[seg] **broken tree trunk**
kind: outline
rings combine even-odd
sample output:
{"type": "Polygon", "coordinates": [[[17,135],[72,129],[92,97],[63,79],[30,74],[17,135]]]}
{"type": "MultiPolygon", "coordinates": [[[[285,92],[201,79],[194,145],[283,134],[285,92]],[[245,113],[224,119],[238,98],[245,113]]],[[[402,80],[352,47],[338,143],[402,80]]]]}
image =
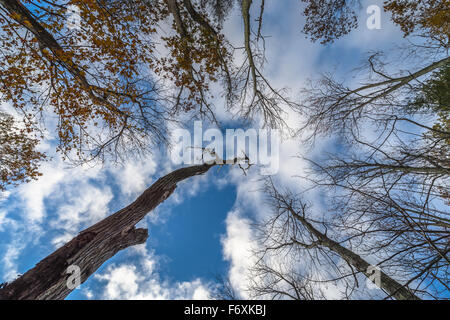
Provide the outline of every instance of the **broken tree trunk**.
{"type": "Polygon", "coordinates": [[[146,190],[131,204],[79,233],[76,237],[38,263],[35,267],[31,269],[11,283],[5,285],[0,291],[0,299],[12,300],[27,299],[64,299],[72,290],[67,283],[70,276],[68,266],[76,266],[80,268],[81,284],[85,281],[106,261],[125,248],[145,242],[148,236],[148,229],[136,229],[135,225],[141,220],[152,210],[171,195],[179,182],[190,177],[206,173],[215,164],[203,164],[176,170],[161,178],[146,190]]]}

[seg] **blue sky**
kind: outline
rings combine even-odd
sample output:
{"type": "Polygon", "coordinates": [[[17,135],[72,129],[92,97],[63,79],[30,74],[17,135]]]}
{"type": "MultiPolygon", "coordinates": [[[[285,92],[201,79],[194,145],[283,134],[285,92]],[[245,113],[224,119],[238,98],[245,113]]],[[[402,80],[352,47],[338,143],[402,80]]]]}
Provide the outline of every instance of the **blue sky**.
{"type": "MultiPolygon", "coordinates": [[[[101,267],[86,283],[69,295],[68,299],[175,298],[205,298],[209,289],[213,287],[216,274],[227,275],[244,299],[245,269],[252,261],[247,249],[253,247],[249,224],[266,214],[267,210],[258,191],[257,169],[246,176],[237,168],[212,169],[205,177],[195,177],[181,184],[174,195],[140,223],[149,228],[149,239],[146,244],[120,252],[101,267]]],[[[43,166],[43,175],[39,181],[9,189],[0,205],[0,279],[6,281],[27,270],[81,230],[130,203],[147,187],[159,177],[174,169],[164,149],[156,151],[143,160],[131,160],[122,167],[108,164],[92,168],[71,168],[55,155],[53,160],[43,166]]],[[[267,1],[265,11],[263,33],[270,36],[266,41],[268,63],[265,69],[267,76],[276,87],[289,87],[294,97],[307,78],[321,72],[334,70],[335,74],[351,83],[354,79],[348,77],[348,72],[360,63],[368,51],[388,48],[403,41],[400,31],[392,25],[383,14],[381,30],[367,30],[364,19],[366,3],[378,4],[382,1],[364,1],[359,30],[333,44],[324,46],[308,41],[301,32],[302,21],[300,1],[267,1]]],[[[296,141],[283,141],[281,148],[282,163],[276,178],[295,188],[301,188],[293,177],[308,166],[294,156],[306,153],[296,141]]],[[[223,32],[236,44],[242,43],[242,25],[238,11],[233,13],[223,32]]],[[[310,154],[320,155],[322,151],[338,148],[333,140],[323,140],[310,154]]],[[[219,120],[235,125],[226,111],[218,110],[219,120]]],[[[55,142],[50,139],[41,146],[43,150],[51,150],[55,142]]],[[[287,121],[294,123],[300,120],[291,114],[287,121]]]]}
{"type": "MultiPolygon", "coordinates": [[[[171,282],[193,281],[198,278],[208,281],[215,281],[216,274],[226,275],[228,264],[222,257],[221,240],[226,231],[225,218],[234,204],[236,193],[234,186],[227,186],[220,189],[216,186],[208,186],[202,189],[194,196],[188,197],[181,203],[170,209],[162,203],[160,211],[171,210],[165,219],[164,223],[153,224],[148,220],[149,238],[146,247],[154,251],[155,255],[162,259],[160,276],[171,282]]],[[[120,264],[121,262],[134,263],[128,254],[121,252],[108,262],[120,264]]],[[[81,299],[85,297],[81,290],[75,290],[67,299],[81,299]]],[[[91,277],[84,285],[96,285],[91,277]]],[[[212,176],[222,175],[226,174],[227,168],[221,173],[213,172],[212,176]]]]}

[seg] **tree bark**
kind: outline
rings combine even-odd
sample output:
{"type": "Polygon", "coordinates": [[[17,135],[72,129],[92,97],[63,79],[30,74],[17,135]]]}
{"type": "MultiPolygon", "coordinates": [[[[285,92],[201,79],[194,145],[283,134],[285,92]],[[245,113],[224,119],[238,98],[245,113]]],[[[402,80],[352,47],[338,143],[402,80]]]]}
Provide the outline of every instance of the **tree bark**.
{"type": "Polygon", "coordinates": [[[63,299],[72,291],[67,284],[68,279],[70,275],[67,270],[69,266],[79,266],[81,274],[81,284],[85,281],[105,262],[121,250],[134,245],[144,243],[148,236],[148,229],[136,229],[135,225],[141,220],[152,210],[171,195],[179,182],[193,176],[206,173],[214,164],[205,164],[187,167],[176,170],[161,178],[146,190],[131,204],[79,233],[76,237],[39,262],[36,266],[12,282],[0,289],[0,300],[40,299],[63,299]]]}
{"type": "MultiPolygon", "coordinates": [[[[300,222],[309,232],[317,238],[318,245],[323,246],[336,253],[349,264],[355,268],[359,272],[360,272],[370,279],[373,275],[371,271],[374,271],[369,263],[360,256],[352,251],[344,247],[337,242],[331,239],[314,227],[303,217],[297,213],[291,207],[289,210],[296,220],[300,222]]],[[[380,288],[388,293],[390,297],[393,297],[398,300],[421,300],[406,287],[402,285],[379,269],[379,283],[376,283],[380,288]]]]}
{"type": "Polygon", "coordinates": [[[165,0],[166,3],[168,7],[169,12],[172,14],[175,24],[181,37],[183,38],[187,36],[187,33],[182,20],[178,5],[176,1],[177,0],[165,0]]]}

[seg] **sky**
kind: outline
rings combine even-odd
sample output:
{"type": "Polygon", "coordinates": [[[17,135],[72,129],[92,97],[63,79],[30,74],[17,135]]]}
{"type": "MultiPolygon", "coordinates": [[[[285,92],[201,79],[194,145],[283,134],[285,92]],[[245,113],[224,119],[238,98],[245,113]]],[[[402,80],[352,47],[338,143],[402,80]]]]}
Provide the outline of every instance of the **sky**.
{"type": "MultiPolygon", "coordinates": [[[[227,276],[240,298],[249,298],[245,289],[248,282],[247,271],[253,260],[251,252],[255,245],[251,224],[262,220],[269,212],[259,185],[258,170],[250,170],[246,176],[238,167],[224,167],[219,171],[214,167],[206,175],[195,177],[181,183],[174,194],[138,224],[150,229],[147,243],[124,250],[105,263],[84,284],[69,295],[67,299],[205,299],[211,297],[218,275],[227,276]]],[[[162,147],[141,160],[132,159],[122,166],[108,165],[92,167],[72,167],[54,154],[53,159],[42,166],[43,176],[38,180],[9,189],[0,200],[0,282],[9,281],[31,268],[40,260],[76,235],[80,231],[132,202],[138,195],[160,177],[176,168],[162,147]]],[[[373,4],[381,5],[381,1],[363,1],[358,29],[333,44],[325,45],[310,42],[301,32],[303,20],[300,1],[296,0],[266,1],[264,16],[263,33],[266,37],[266,62],[264,72],[275,87],[288,87],[294,98],[309,77],[317,77],[320,72],[330,72],[350,83],[357,80],[349,76],[350,71],[360,64],[370,51],[385,50],[404,41],[399,29],[391,24],[388,17],[382,12],[381,30],[369,30],[366,26],[366,8],[373,4]]],[[[280,166],[275,178],[295,190],[304,187],[293,176],[308,170],[308,164],[296,157],[300,155],[319,156],[323,151],[338,148],[335,138],[319,141],[313,150],[304,148],[295,140],[283,140],[280,146],[280,166]]],[[[224,33],[236,46],[242,45],[243,27],[239,11],[234,10],[225,24],[224,33]]],[[[217,116],[231,128],[238,125],[218,102],[217,116]]],[[[55,143],[51,136],[40,146],[41,150],[50,152],[55,143]]],[[[300,121],[299,115],[287,114],[286,122],[293,125],[300,121]]],[[[317,204],[322,201],[320,194],[315,194],[317,204]]],[[[254,1],[253,10],[259,8],[258,1],[254,1]]],[[[333,288],[328,294],[333,297],[333,288]]]]}

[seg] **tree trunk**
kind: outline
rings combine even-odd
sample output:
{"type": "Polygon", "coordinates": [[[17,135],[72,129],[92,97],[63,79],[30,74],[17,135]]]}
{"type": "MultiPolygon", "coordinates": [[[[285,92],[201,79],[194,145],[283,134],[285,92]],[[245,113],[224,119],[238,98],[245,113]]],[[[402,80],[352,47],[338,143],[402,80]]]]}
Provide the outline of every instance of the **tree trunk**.
{"type": "Polygon", "coordinates": [[[0,290],[0,299],[64,299],[72,290],[67,284],[70,275],[67,270],[69,266],[79,266],[81,274],[81,284],[85,281],[105,262],[121,250],[134,245],[144,243],[148,236],[148,229],[136,229],[135,225],[149,212],[170,196],[175,189],[178,182],[190,177],[206,173],[215,164],[205,164],[178,169],[161,178],[146,190],[131,204],[79,233],[76,237],[39,262],[36,266],[0,290]]]}
{"type": "MultiPolygon", "coordinates": [[[[344,247],[337,242],[331,239],[311,225],[306,219],[295,212],[294,210],[290,209],[291,214],[312,234],[318,239],[319,245],[326,247],[336,253],[350,265],[370,279],[373,275],[372,271],[375,271],[369,263],[360,256],[352,251],[344,247]]],[[[375,284],[388,293],[390,297],[393,297],[398,300],[421,300],[417,296],[412,293],[408,288],[402,285],[379,269],[379,282],[375,284]]]]}

